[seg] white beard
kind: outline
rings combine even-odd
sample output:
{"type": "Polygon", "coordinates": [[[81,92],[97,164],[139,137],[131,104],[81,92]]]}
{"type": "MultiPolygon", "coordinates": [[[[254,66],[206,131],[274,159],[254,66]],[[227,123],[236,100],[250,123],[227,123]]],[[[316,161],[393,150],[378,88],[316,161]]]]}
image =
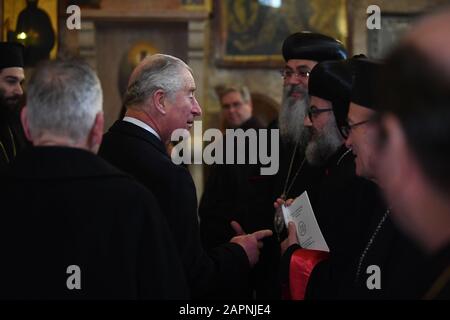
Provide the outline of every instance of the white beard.
{"type": "Polygon", "coordinates": [[[305,156],[308,163],[314,166],[319,166],[324,165],[327,161],[339,148],[343,143],[341,135],[335,124],[334,115],[327,123],[321,132],[317,132],[312,126],[310,129],[311,135],[311,139],[308,144],[305,151],[305,156]]]}
{"type": "Polygon", "coordinates": [[[285,143],[294,145],[298,144],[299,149],[303,151],[309,139],[309,132],[304,127],[304,119],[308,104],[309,104],[307,90],[299,86],[289,85],[284,87],[283,94],[283,100],[278,119],[281,139],[285,143]],[[292,89],[303,94],[304,98],[295,98],[290,96],[292,89]]]}

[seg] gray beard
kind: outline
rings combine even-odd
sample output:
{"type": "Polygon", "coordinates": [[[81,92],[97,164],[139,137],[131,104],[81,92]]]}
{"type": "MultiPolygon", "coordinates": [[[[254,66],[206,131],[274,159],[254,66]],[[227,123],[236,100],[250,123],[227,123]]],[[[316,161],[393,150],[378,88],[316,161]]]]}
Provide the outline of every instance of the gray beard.
{"type": "Polygon", "coordinates": [[[278,119],[281,139],[284,143],[294,145],[298,144],[299,150],[304,150],[309,139],[309,131],[304,129],[304,119],[308,104],[308,98],[307,91],[302,87],[289,85],[284,87],[283,94],[283,99],[281,108],[278,119]],[[304,94],[304,98],[300,99],[291,97],[289,96],[292,90],[295,90],[304,94]]]}
{"type": "Polygon", "coordinates": [[[331,121],[332,117],[325,126],[322,132],[318,133],[312,126],[310,129],[311,139],[306,148],[305,153],[306,160],[313,166],[319,166],[324,165],[327,161],[339,148],[342,144],[342,138],[335,124],[335,121],[331,121]]]}

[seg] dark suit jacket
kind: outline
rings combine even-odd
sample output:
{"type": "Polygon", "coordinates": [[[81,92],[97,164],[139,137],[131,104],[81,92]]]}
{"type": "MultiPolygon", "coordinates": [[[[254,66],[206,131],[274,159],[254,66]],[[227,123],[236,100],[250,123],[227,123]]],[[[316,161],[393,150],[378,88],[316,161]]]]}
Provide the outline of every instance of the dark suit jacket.
{"type": "MultiPolygon", "coordinates": [[[[235,234],[229,222],[236,220],[248,234],[262,229],[272,229],[273,221],[273,202],[270,186],[274,176],[260,175],[261,168],[267,166],[258,161],[254,164],[250,164],[249,157],[252,147],[260,145],[258,133],[254,143],[246,139],[245,150],[238,150],[236,145],[234,151],[234,164],[216,164],[212,166],[199,207],[200,228],[203,245],[207,250],[230,240],[235,234]],[[236,155],[245,151],[246,164],[238,164],[236,155]]],[[[247,296],[259,299],[273,299],[278,297],[275,283],[278,279],[274,265],[278,265],[279,257],[275,254],[269,262],[266,254],[276,250],[278,243],[275,236],[264,238],[264,246],[261,251],[259,262],[252,270],[248,285],[247,296]]],[[[257,131],[263,127],[256,118],[252,117],[239,127],[246,132],[250,129],[257,131]]],[[[234,136],[225,134],[223,138],[223,153],[225,162],[227,151],[227,140],[234,136]]]]}
{"type": "Polygon", "coordinates": [[[248,277],[249,263],[244,250],[236,244],[230,243],[220,246],[206,254],[201,244],[198,224],[196,191],[192,178],[187,169],[179,165],[175,165],[167,154],[164,144],[157,137],[145,130],[133,124],[123,121],[117,121],[105,135],[99,154],[116,166],[129,173],[135,177],[154,193],[166,217],[178,247],[184,266],[193,297],[200,297],[205,298],[234,296],[234,292],[240,292],[241,283],[248,277]]]}
{"type": "Polygon", "coordinates": [[[121,172],[90,152],[79,149],[59,147],[40,147],[28,150],[18,156],[5,176],[0,177],[1,212],[0,217],[0,249],[2,256],[0,267],[0,299],[188,299],[188,290],[181,263],[167,225],[152,194],[131,177],[121,172]],[[81,289],[68,290],[66,282],[73,273],[67,273],[67,268],[73,264],[80,268],[81,289]]]}
{"type": "MultiPolygon", "coordinates": [[[[232,220],[238,221],[245,231],[250,233],[265,228],[272,223],[273,218],[269,217],[269,222],[265,221],[261,214],[262,209],[270,199],[262,194],[260,186],[264,184],[260,178],[260,173],[261,163],[249,164],[249,141],[246,141],[245,148],[246,164],[214,164],[211,168],[211,172],[209,176],[200,202],[199,211],[202,243],[208,250],[228,241],[236,235],[230,224],[232,220]]],[[[239,128],[245,131],[249,129],[257,130],[263,128],[258,120],[252,117],[239,128]]],[[[226,151],[227,139],[231,139],[229,135],[223,135],[223,158],[226,159],[226,151]]],[[[235,145],[234,156],[234,160],[236,161],[238,151],[235,145]]],[[[258,137],[255,144],[258,145],[258,137]]]]}

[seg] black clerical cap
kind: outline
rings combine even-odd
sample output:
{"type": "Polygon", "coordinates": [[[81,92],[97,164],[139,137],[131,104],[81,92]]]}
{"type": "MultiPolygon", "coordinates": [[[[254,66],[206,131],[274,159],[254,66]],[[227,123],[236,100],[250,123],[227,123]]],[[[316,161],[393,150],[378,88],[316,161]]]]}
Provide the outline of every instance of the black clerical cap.
{"type": "Polygon", "coordinates": [[[320,62],[326,60],[341,60],[347,58],[347,52],[341,42],[328,36],[322,34],[309,32],[304,31],[292,34],[283,41],[282,52],[285,61],[292,59],[302,59],[320,62]]]}
{"type": "Polygon", "coordinates": [[[318,97],[330,101],[332,106],[338,128],[345,124],[349,107],[352,84],[352,69],[349,60],[339,61],[324,61],[316,65],[312,70],[309,79],[308,89],[309,95],[318,97]]]}
{"type": "Polygon", "coordinates": [[[0,42],[0,69],[12,67],[19,67],[24,68],[24,48],[21,44],[13,42],[0,42]]]}
{"type": "Polygon", "coordinates": [[[351,97],[351,102],[352,102],[367,108],[377,110],[376,98],[375,96],[377,88],[377,84],[381,68],[382,68],[382,63],[380,62],[368,59],[355,59],[352,64],[354,76],[351,97]]]}

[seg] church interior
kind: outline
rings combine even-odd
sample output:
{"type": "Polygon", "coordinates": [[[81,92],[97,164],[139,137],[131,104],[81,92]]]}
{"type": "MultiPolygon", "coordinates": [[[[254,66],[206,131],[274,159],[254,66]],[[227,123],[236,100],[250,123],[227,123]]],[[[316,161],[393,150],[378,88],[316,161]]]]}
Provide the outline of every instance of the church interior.
{"type": "MultiPolygon", "coordinates": [[[[276,118],[282,97],[282,79],[279,72],[283,65],[281,54],[282,40],[291,33],[301,31],[321,32],[335,37],[344,43],[350,54],[365,54],[371,58],[381,58],[413,21],[418,16],[449,2],[445,0],[401,0],[397,1],[379,0],[335,0],[234,1],[132,0],[126,1],[114,0],[74,1],[66,0],[40,0],[38,5],[49,14],[56,36],[50,57],[79,57],[86,60],[97,70],[104,93],[105,131],[121,116],[121,100],[130,74],[135,65],[148,54],[161,53],[173,55],[182,59],[193,69],[197,86],[196,96],[202,108],[203,130],[210,128],[221,128],[220,106],[217,93],[221,86],[232,85],[246,85],[250,90],[254,106],[254,114],[266,125],[276,118]],[[367,22],[371,15],[367,8],[372,5],[379,6],[381,17],[381,29],[368,29],[367,22]],[[68,29],[72,13],[66,9],[72,4],[78,4],[81,10],[81,28],[68,29]],[[232,40],[230,36],[247,45],[239,49],[226,47],[232,40]],[[270,29],[280,25],[282,20],[286,26],[275,35],[270,29]]],[[[8,31],[14,30],[18,13],[27,5],[25,0],[1,0],[0,13],[3,18],[1,34],[6,41],[8,31]]],[[[196,184],[198,194],[202,194],[207,173],[207,166],[193,164],[189,167],[196,184]]],[[[34,67],[26,67],[26,74],[31,74],[34,67]]]]}
{"type": "MultiPolygon", "coordinates": [[[[450,0],[0,0],[0,201],[3,209],[16,214],[0,214],[0,250],[5,259],[0,266],[0,299],[214,299],[221,300],[450,299],[450,158],[448,152],[450,145],[450,0]],[[43,277],[29,275],[29,262],[42,261],[35,271],[44,273],[43,277]],[[188,149],[182,149],[186,132],[188,149]],[[275,173],[264,173],[274,164],[275,173]],[[236,138],[241,145],[227,144],[236,138]]],[[[178,315],[202,313],[187,306],[178,315]]],[[[244,309],[253,316],[259,309],[244,309]]]]}

